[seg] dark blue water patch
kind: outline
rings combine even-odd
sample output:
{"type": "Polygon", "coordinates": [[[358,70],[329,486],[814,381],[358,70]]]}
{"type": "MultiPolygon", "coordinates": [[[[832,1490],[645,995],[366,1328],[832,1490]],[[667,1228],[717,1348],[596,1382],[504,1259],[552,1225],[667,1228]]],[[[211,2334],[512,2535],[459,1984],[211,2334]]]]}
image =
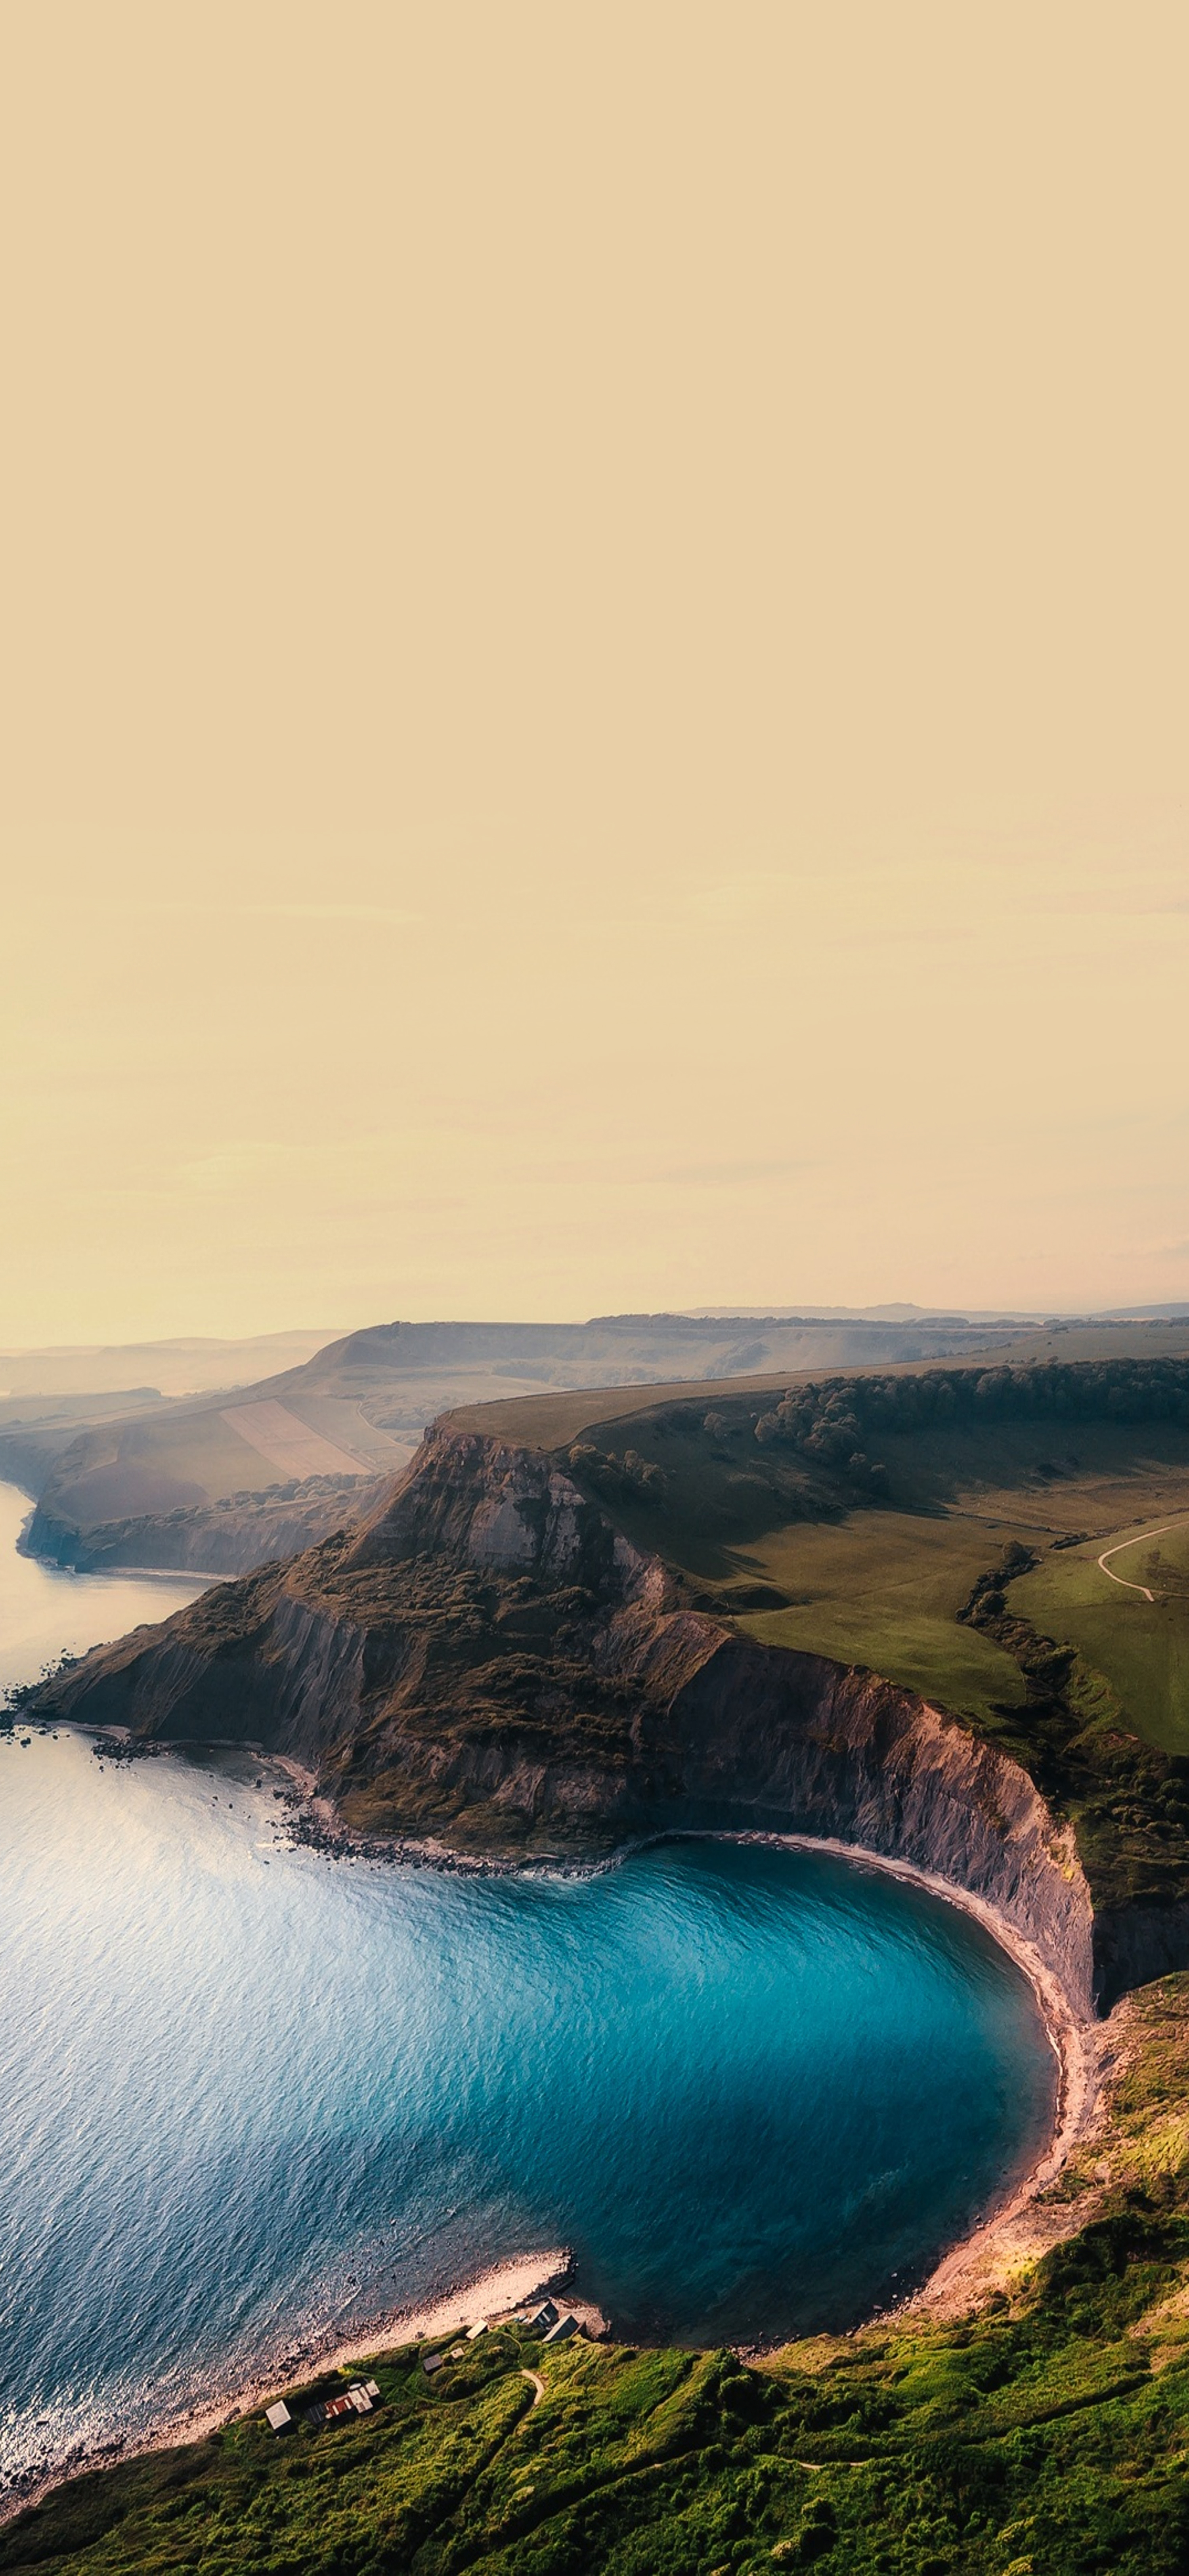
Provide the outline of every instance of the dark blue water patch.
{"type": "Polygon", "coordinates": [[[632,2340],[747,2341],[846,2326],[919,2279],[1037,2149],[1052,2114],[1055,2067],[1026,1981],[977,1924],[915,1886],[823,1854],[701,1841],[661,1845],[598,1877],[474,1878],[335,1861],[278,1846],[271,1795],[172,1758],[102,1772],[83,1738],[0,1749],[0,2073],[5,2099],[0,2185],[9,2248],[0,2293],[5,2465],[10,2470],[232,2390],[311,2332],[336,2341],[512,2254],[571,2244],[581,2286],[632,2340]]]}

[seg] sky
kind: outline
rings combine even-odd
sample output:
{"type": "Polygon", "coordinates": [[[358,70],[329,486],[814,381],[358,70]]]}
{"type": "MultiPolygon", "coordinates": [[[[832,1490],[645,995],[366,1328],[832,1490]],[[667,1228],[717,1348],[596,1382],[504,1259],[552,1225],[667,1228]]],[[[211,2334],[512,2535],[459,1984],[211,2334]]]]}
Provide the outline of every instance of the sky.
{"type": "Polygon", "coordinates": [[[0,21],[0,222],[6,247],[0,654],[0,1347],[423,1317],[559,1317],[704,1304],[917,1303],[1054,1310],[1189,1298],[1189,872],[1186,14],[1180,4],[819,0],[574,0],[382,0],[13,0],[0,21]]]}

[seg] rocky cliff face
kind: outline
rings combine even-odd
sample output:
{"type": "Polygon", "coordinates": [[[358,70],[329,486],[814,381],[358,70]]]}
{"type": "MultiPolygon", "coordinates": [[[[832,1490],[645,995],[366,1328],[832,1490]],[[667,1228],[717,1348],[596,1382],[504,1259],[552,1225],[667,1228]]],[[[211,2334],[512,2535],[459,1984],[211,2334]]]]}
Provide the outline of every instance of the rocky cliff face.
{"type": "Polygon", "coordinates": [[[251,1741],[300,1758],[354,1834],[433,1838],[463,1852],[596,1855],[657,1831],[710,1829],[793,1831],[838,1838],[922,1867],[990,1901],[1035,1946],[1082,2012],[1189,1955],[1189,1925],[1166,1914],[1097,1922],[1071,1827],[1058,1823],[1022,1767],[951,1719],[869,1673],[743,1639],[720,1620],[684,1605],[679,1577],[626,1539],[604,1509],[548,1458],[439,1425],[370,1519],[292,1561],[216,1588],[162,1626],[101,1649],[45,1688],[34,1705],[49,1715],[123,1725],[155,1738],[251,1741]]]}
{"type": "Polygon", "coordinates": [[[160,1514],[142,1513],[81,1530],[40,1503],[36,1507],[23,1543],[25,1553],[79,1572],[142,1567],[227,1576],[251,1571],[263,1564],[307,1550],[371,1509],[389,1479],[309,1478],[289,1492],[251,1495],[211,1505],[191,1505],[160,1514]]]}

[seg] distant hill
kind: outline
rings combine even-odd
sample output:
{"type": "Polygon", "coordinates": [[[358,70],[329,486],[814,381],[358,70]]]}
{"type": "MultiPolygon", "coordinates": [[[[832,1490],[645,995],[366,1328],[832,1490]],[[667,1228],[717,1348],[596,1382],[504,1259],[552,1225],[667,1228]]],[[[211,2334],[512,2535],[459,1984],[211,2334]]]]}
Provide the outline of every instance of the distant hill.
{"type": "MultiPolygon", "coordinates": [[[[663,1834],[790,1834],[887,1858],[978,1904],[1043,1975],[1048,2028],[1065,2066],[1059,2135],[917,2305],[891,2304],[865,2328],[758,2357],[528,2342],[520,2324],[369,2358],[381,2409],[328,2421],[304,2412],[347,2387],[345,2370],[287,2391],[292,2422],[278,2443],[255,2405],[200,2442],[91,2471],[0,2532],[0,2570],[82,2576],[267,2567],[331,2576],[405,2568],[714,2576],[817,2563],[841,2576],[1084,2576],[1183,2576],[1189,2561],[1185,2324],[1189,2312],[1188,1977],[1189,1879],[1189,1323],[1100,1321],[1016,1339],[983,1359],[676,1379],[667,1386],[514,1393],[443,1419],[368,1521],[65,1666],[21,1702],[20,1723],[127,1727],[140,1744],[270,1748],[307,1768],[319,1800],[292,1828],[311,1846],[477,1863],[591,1862],[663,1834]]],[[[405,1403],[420,1351],[427,1386],[452,1354],[391,1329],[350,1337],[287,1381],[292,1405],[405,1403]]],[[[672,1319],[608,1319],[610,1348],[673,1352],[672,1319]]]]}
{"type": "Polygon", "coordinates": [[[1012,1327],[1036,1325],[1046,1320],[1044,1310],[960,1309],[932,1309],[901,1301],[860,1307],[809,1304],[796,1307],[726,1307],[704,1306],[682,1311],[699,1318],[714,1318],[732,1315],[742,1318],[763,1317],[811,1322],[830,1321],[919,1322],[934,1326],[1000,1323],[1012,1327]]]}
{"type": "MultiPolygon", "coordinates": [[[[585,1323],[397,1322],[365,1328],[303,1354],[299,1364],[250,1379],[224,1374],[214,1388],[170,1402],[153,1402],[165,1350],[228,1355],[304,1337],[271,1337],[267,1345],[157,1345],[135,1352],[148,1387],[96,1422],[94,1397],[73,1405],[30,1394],[0,1403],[0,1469],[39,1502],[28,1544],[61,1563],[89,1566],[131,1562],[239,1571],[301,1541],[293,1535],[307,1486],[313,1511],[309,1537],[322,1534],[337,1490],[340,1521],[357,1508],[362,1485],[407,1463],[427,1422],[461,1405],[557,1390],[620,1388],[957,1355],[1001,1338],[961,1320],[838,1321],[661,1315],[608,1316],[585,1323]],[[276,1529],[261,1501],[285,1505],[276,1529]]],[[[102,1356],[120,1359],[130,1387],[133,1352],[102,1356]]]]}
{"type": "MultiPolygon", "coordinates": [[[[728,1823],[783,1830],[813,1810],[819,1831],[892,1849],[920,1824],[923,1771],[944,1773],[946,1820],[903,1856],[985,1890],[1009,1840],[1005,1899],[1023,1891],[1063,1978],[1111,1998],[1137,1977],[1189,1962],[1189,1329],[1129,1325],[1082,1355],[1076,1333],[952,1360],[540,1393],[461,1409],[437,1419],[409,1476],[392,1480],[363,1523],[210,1593],[165,1624],[102,1648],[35,1697],[39,1712],[173,1738],[248,1740],[311,1764],[349,1831],[439,1840],[482,1855],[590,1853],[656,1829],[728,1823]],[[1027,1858],[1011,1837],[1033,1794],[1050,1802],[1027,1858]],[[893,1757],[889,1732],[908,1726],[919,1753],[893,1757]]],[[[350,1338],[313,1365],[342,1389],[402,1339],[389,1332],[350,1338]]]]}
{"type": "Polygon", "coordinates": [[[171,1399],[247,1383],[269,1373],[302,1364],[328,1343],[341,1338],[341,1328],[295,1330],[235,1339],[195,1336],[119,1345],[68,1345],[0,1352],[0,1393],[10,1397],[96,1394],[148,1389],[171,1399]]]}
{"type": "Polygon", "coordinates": [[[1163,1318],[1173,1320],[1189,1319],[1189,1303],[1182,1302],[1120,1308],[1110,1311],[1110,1319],[1122,1321],[1163,1318]]]}

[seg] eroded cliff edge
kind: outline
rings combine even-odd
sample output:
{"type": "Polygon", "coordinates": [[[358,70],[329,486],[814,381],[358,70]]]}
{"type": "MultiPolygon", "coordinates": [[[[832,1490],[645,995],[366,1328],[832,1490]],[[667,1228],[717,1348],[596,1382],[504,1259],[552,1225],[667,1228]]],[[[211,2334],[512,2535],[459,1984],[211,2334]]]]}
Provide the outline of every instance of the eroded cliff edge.
{"type": "Polygon", "coordinates": [[[657,1831],[715,1829],[808,1833],[838,1839],[922,1868],[991,1903],[1055,1973],[1076,2012],[1107,2008],[1121,1991],[1189,1958],[1189,1916],[1182,1907],[1096,1911],[1071,1824],[1057,1819],[1022,1766],[925,1702],[863,1670],[752,1642],[687,1601],[680,1576],[617,1529],[609,1513],[552,1459],[440,1423],[370,1520],[289,1561],[217,1587],[167,1622],[100,1649],[46,1685],[31,1706],[40,1715],[122,1727],[155,1740],[252,1743],[297,1758],[355,1835],[432,1840],[463,1853],[594,1857],[657,1831]]]}

